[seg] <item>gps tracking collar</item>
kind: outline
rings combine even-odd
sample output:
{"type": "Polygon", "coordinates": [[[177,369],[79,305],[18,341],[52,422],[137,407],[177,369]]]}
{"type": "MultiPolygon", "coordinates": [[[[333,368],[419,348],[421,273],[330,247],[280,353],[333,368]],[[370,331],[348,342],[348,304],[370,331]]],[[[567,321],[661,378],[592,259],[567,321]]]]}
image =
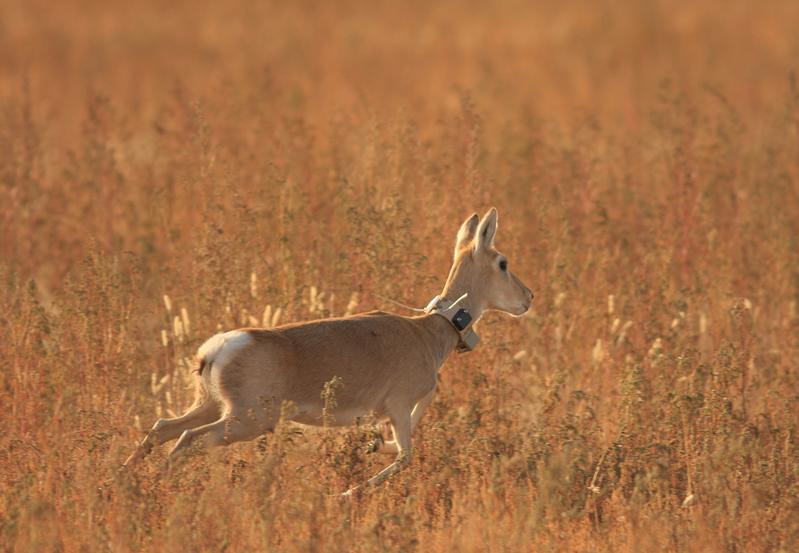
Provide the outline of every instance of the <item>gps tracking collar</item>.
{"type": "Polygon", "coordinates": [[[438,295],[433,298],[424,310],[425,312],[442,316],[455,328],[459,335],[459,342],[456,349],[459,353],[469,352],[474,349],[479,342],[480,338],[470,326],[473,322],[473,318],[467,308],[460,307],[461,302],[467,297],[468,293],[464,293],[462,296],[453,302],[445,298],[438,295]]]}

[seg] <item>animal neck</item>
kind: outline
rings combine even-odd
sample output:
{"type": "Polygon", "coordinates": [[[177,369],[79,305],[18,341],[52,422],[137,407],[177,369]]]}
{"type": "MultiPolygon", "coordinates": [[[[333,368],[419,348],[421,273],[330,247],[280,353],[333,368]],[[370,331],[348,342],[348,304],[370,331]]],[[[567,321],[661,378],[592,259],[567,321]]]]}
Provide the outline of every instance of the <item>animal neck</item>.
{"type": "MultiPolygon", "coordinates": [[[[482,315],[484,310],[481,299],[479,294],[474,293],[473,287],[468,284],[468,275],[458,270],[456,263],[451,270],[440,296],[448,306],[466,294],[465,298],[458,303],[459,307],[467,310],[472,317],[471,328],[482,315]]],[[[454,326],[452,322],[437,314],[429,314],[419,318],[428,332],[431,341],[430,346],[441,363],[457,348],[462,338],[461,334],[454,326]]]]}
{"type": "Polygon", "coordinates": [[[466,297],[458,305],[470,312],[473,319],[473,325],[477,322],[484,312],[482,302],[477,294],[467,286],[460,285],[456,282],[450,281],[445,286],[440,295],[441,298],[454,302],[466,294],[466,297]]]}
{"type": "Polygon", "coordinates": [[[482,313],[479,302],[469,297],[469,293],[465,292],[456,296],[448,295],[447,291],[458,290],[454,287],[446,286],[441,294],[432,300],[426,309],[429,314],[432,329],[438,343],[442,345],[441,349],[445,358],[455,347],[460,353],[471,351],[479,341],[479,337],[475,332],[472,327],[482,313]],[[458,340],[452,345],[452,336],[458,340]]]}
{"type": "Polygon", "coordinates": [[[457,347],[460,339],[460,335],[450,322],[436,314],[427,314],[418,318],[427,335],[427,344],[436,361],[437,371],[445,360],[457,347]]]}

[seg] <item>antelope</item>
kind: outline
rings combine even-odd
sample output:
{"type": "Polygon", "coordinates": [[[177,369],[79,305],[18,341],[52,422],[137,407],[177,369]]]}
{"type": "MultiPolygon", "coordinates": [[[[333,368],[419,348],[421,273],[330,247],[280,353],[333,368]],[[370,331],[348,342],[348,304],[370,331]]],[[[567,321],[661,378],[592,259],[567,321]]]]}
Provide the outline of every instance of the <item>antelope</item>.
{"type": "Polygon", "coordinates": [[[191,409],[180,417],[158,420],[123,466],[132,465],[157,445],[180,437],[169,455],[170,459],[203,435],[208,446],[220,446],[253,439],[273,430],[280,416],[280,406],[286,402],[294,407],[288,419],[306,425],[330,424],[320,390],[335,378],[341,379],[332,413],[336,427],[353,424],[357,418],[373,413],[389,425],[394,439],[379,439],[369,445],[371,451],[395,454],[394,461],[367,481],[344,492],[346,497],[361,489],[375,487],[407,466],[411,457],[411,436],[433,399],[441,366],[453,350],[468,351],[479,341],[473,327],[485,311],[496,310],[519,317],[529,310],[534,294],[508,270],[508,259],[493,247],[499,216],[493,207],[480,220],[475,213],[464,221],[457,234],[452,265],[443,290],[418,317],[375,311],[344,317],[289,324],[270,329],[246,328],[220,333],[207,340],[197,351],[197,397],[191,409]]]}

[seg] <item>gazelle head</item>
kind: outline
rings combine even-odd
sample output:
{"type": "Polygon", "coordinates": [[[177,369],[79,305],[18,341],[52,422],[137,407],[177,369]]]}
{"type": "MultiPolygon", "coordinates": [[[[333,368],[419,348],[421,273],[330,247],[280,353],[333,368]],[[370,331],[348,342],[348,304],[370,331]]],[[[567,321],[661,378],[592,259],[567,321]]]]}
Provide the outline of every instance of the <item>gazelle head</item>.
{"type": "Polygon", "coordinates": [[[524,314],[530,307],[534,294],[509,270],[508,259],[493,246],[498,224],[498,214],[496,208],[491,208],[481,220],[476,213],[463,222],[458,232],[455,247],[453,264],[442,295],[454,300],[464,293],[468,293],[467,303],[477,318],[484,310],[498,310],[517,316],[524,314]]]}

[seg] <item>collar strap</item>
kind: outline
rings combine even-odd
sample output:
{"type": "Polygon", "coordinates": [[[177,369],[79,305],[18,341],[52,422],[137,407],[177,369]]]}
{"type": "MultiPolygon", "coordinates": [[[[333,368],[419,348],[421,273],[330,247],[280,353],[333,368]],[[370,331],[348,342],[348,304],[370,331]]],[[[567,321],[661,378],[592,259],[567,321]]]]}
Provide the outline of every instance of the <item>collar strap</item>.
{"type": "Polygon", "coordinates": [[[468,352],[474,349],[480,340],[480,338],[471,327],[473,320],[472,316],[466,308],[460,307],[460,303],[468,296],[465,294],[453,302],[446,298],[439,296],[435,296],[426,307],[424,311],[431,314],[435,314],[441,316],[447,320],[459,334],[459,341],[456,350],[460,353],[468,352]]]}

